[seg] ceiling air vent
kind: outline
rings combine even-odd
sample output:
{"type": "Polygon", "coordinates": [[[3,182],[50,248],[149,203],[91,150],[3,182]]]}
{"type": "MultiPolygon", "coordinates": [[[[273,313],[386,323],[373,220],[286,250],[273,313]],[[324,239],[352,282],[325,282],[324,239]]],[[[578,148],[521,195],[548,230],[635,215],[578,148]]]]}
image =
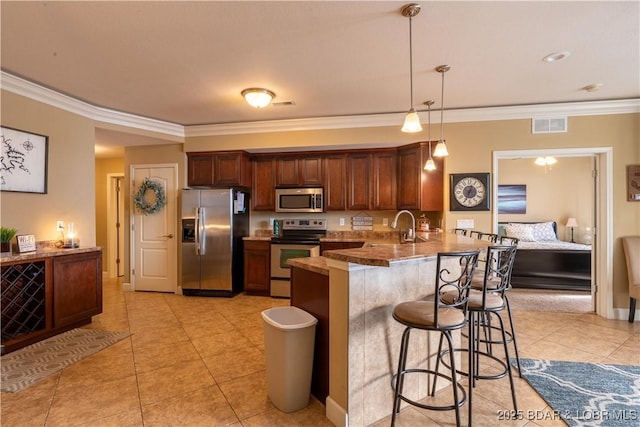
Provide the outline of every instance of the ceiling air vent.
{"type": "Polygon", "coordinates": [[[567,117],[557,117],[555,118],[536,118],[532,119],[532,134],[545,133],[562,133],[567,132],[567,117]]]}

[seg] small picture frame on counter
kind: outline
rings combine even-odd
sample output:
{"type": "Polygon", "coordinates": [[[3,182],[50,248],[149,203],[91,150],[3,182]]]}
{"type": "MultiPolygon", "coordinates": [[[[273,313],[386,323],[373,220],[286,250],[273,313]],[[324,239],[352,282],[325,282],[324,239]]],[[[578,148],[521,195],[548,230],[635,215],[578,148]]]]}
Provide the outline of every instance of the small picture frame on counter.
{"type": "Polygon", "coordinates": [[[18,235],[16,236],[18,251],[19,253],[30,252],[36,251],[36,241],[34,235],[18,235]]]}

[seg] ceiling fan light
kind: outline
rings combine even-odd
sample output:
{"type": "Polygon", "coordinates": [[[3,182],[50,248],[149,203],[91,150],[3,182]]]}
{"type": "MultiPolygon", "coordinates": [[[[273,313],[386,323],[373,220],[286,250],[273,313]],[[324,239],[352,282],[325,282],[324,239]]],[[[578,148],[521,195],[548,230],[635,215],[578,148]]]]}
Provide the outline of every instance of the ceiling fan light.
{"type": "Polygon", "coordinates": [[[434,160],[431,158],[429,158],[426,162],[424,168],[425,170],[430,171],[436,170],[436,166],[434,160]]]}
{"type": "Polygon", "coordinates": [[[554,157],[553,157],[549,156],[544,158],[545,162],[548,165],[552,165],[558,162],[557,161],[554,157]]]}
{"type": "Polygon", "coordinates": [[[536,165],[543,166],[545,165],[545,159],[542,157],[538,157],[534,162],[536,165]]]}
{"type": "Polygon", "coordinates": [[[253,107],[258,109],[263,108],[269,105],[275,96],[274,92],[267,89],[259,88],[248,88],[241,92],[247,103],[253,107]]]}
{"type": "Polygon", "coordinates": [[[449,155],[445,142],[441,139],[436,146],[434,151],[433,156],[440,157],[448,156],[449,155]]]}
{"type": "Polygon", "coordinates": [[[423,130],[420,121],[418,114],[412,107],[407,114],[401,131],[408,133],[414,133],[419,132],[423,130]]]}

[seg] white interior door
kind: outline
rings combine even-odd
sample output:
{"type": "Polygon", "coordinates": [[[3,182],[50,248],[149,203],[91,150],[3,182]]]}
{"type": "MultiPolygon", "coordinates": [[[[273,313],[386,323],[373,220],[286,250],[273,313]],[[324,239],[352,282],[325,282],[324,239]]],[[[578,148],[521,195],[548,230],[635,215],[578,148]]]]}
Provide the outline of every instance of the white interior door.
{"type": "MultiPolygon", "coordinates": [[[[177,249],[176,240],[178,236],[176,231],[177,187],[177,165],[133,165],[131,171],[132,182],[131,195],[136,193],[144,179],[148,178],[162,185],[164,189],[166,198],[166,204],[158,213],[146,215],[135,207],[132,202],[132,246],[131,250],[134,268],[131,275],[133,288],[138,291],[177,292],[177,249]]],[[[150,193],[150,201],[155,200],[150,193]]]]}

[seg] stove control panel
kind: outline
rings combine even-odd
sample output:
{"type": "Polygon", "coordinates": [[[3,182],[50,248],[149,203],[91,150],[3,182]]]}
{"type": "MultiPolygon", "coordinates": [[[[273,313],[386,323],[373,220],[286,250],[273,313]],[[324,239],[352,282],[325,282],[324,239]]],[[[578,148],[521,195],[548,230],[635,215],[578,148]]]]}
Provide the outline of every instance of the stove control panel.
{"type": "Polygon", "coordinates": [[[327,219],[284,219],[282,225],[283,223],[283,230],[326,230],[327,226],[327,219]]]}

